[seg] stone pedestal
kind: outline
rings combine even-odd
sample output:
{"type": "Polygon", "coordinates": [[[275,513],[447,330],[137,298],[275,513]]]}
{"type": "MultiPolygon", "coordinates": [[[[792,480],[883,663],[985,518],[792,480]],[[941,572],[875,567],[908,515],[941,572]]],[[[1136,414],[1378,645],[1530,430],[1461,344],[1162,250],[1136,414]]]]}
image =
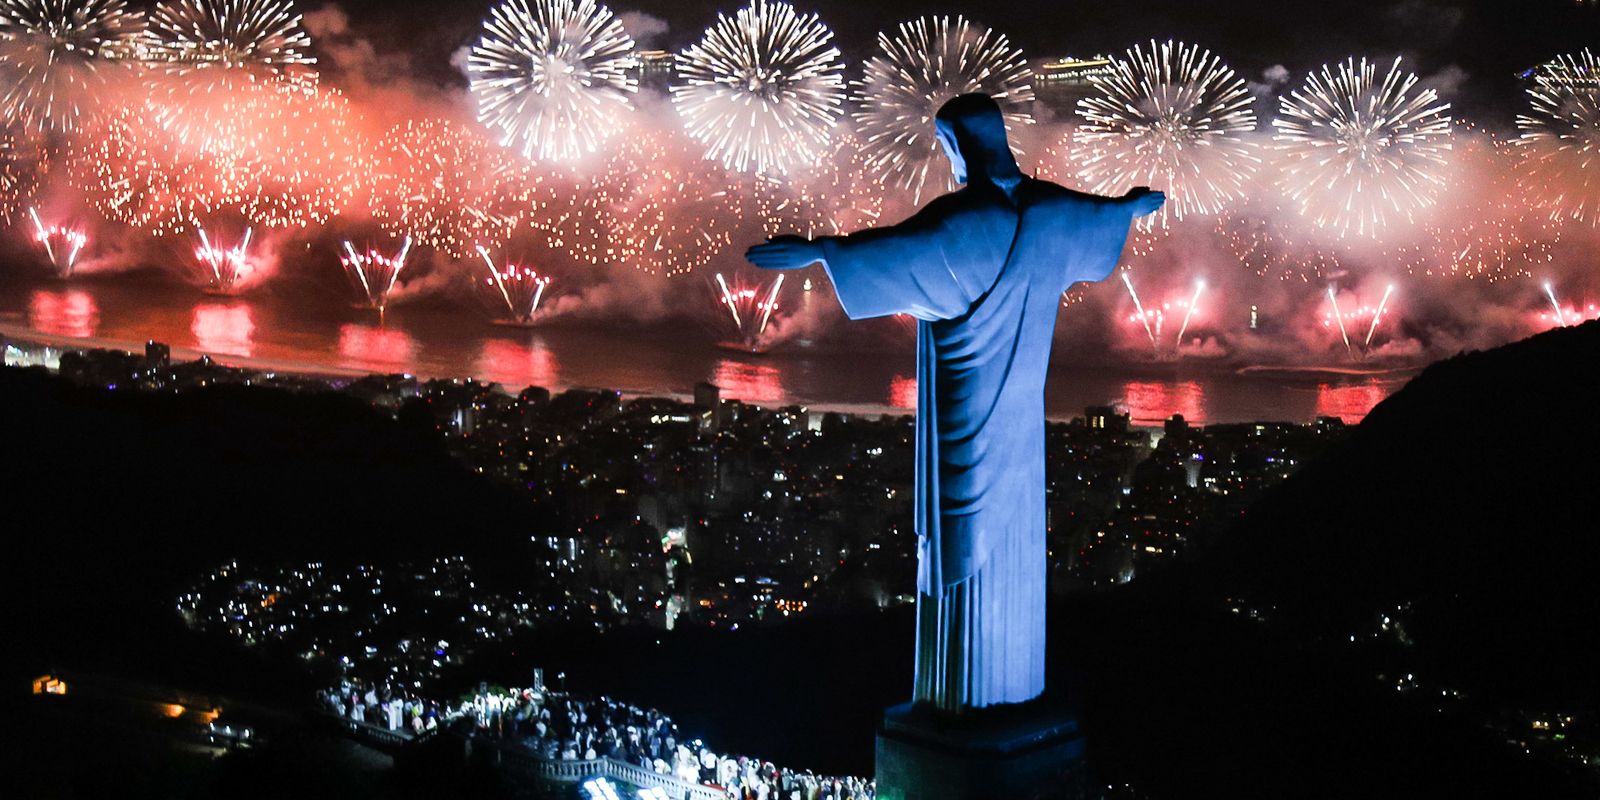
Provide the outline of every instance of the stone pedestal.
{"type": "Polygon", "coordinates": [[[1061,709],[1035,703],[978,711],[953,717],[907,703],[888,709],[877,737],[876,772],[877,800],[1083,800],[1087,795],[1083,742],[1074,716],[1061,709]]]}

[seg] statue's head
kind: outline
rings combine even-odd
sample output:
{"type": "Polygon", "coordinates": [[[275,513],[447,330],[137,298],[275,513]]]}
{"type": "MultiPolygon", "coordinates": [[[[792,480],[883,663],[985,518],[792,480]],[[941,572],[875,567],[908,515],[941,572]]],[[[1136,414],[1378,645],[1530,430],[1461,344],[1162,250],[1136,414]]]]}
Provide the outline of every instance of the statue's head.
{"type": "Polygon", "coordinates": [[[1002,185],[1012,185],[1022,177],[1008,143],[1003,114],[999,106],[990,96],[980,93],[961,94],[944,103],[938,110],[935,117],[937,136],[949,158],[956,181],[969,184],[984,179],[1002,185]]]}

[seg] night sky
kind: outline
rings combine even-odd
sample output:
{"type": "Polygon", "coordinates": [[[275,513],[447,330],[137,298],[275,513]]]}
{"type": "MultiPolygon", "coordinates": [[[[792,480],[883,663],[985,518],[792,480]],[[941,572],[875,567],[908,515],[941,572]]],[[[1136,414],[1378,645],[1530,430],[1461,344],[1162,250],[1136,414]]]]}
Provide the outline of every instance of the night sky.
{"type": "MultiPolygon", "coordinates": [[[[1353,55],[1380,58],[1404,55],[1418,73],[1469,118],[1487,125],[1508,125],[1519,103],[1517,74],[1556,54],[1579,50],[1600,40],[1600,5],[1568,0],[1510,0],[1470,2],[1427,0],[1316,2],[1309,0],[1238,0],[1234,2],[1198,2],[1194,0],[1145,0],[1137,3],[1065,2],[875,0],[871,2],[821,1],[796,5],[801,11],[816,11],[834,29],[847,60],[854,66],[871,54],[875,33],[924,14],[963,14],[1006,33],[1031,57],[1118,51],[1149,38],[1181,38],[1213,49],[1248,79],[1261,80],[1263,71],[1277,64],[1288,68],[1293,82],[1320,64],[1353,55]]],[[[451,53],[473,41],[491,3],[483,1],[444,4],[414,0],[350,0],[337,4],[351,15],[352,32],[369,38],[376,47],[408,51],[415,76],[439,83],[465,82],[450,65],[451,53]]],[[[697,39],[719,11],[731,13],[742,5],[736,2],[634,0],[610,4],[613,11],[638,24],[637,14],[649,15],[659,33],[642,41],[644,45],[678,50],[697,39]]],[[[321,8],[317,3],[304,3],[301,10],[321,8]]]]}

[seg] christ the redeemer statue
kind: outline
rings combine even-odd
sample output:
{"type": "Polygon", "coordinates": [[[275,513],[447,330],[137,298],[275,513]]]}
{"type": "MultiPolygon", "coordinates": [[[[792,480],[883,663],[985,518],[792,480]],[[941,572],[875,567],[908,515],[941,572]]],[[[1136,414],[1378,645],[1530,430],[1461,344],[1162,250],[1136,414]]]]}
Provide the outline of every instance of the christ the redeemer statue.
{"type": "Polygon", "coordinates": [[[1045,690],[1046,545],[1044,387],[1060,296],[1073,282],[1105,280],[1118,263],[1132,220],[1160,208],[1163,195],[1141,187],[1118,199],[1089,195],[1022,175],[1009,148],[1000,107],[987,95],[966,94],[948,101],[936,112],[935,127],[961,189],[934,199],[903,223],[844,236],[811,240],[785,235],[749,249],[746,257],[758,267],[782,269],[824,264],[846,315],[855,320],[903,313],[918,319],[915,521],[919,553],[914,704],[953,714],[1034,700],[1045,690]]]}

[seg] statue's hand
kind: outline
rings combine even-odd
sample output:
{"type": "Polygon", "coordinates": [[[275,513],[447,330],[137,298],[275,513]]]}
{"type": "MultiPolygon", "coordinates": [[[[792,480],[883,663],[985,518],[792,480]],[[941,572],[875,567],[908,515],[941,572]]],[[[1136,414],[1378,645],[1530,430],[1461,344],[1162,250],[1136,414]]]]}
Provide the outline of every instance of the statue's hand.
{"type": "Polygon", "coordinates": [[[750,247],[746,253],[747,260],[755,266],[765,269],[799,269],[821,261],[824,257],[823,250],[820,242],[811,241],[799,236],[792,235],[776,236],[762,244],[750,247]]]}
{"type": "Polygon", "coordinates": [[[1133,216],[1143,216],[1155,212],[1164,204],[1165,196],[1163,192],[1152,190],[1148,187],[1135,187],[1124,195],[1123,199],[1133,204],[1133,216]]]}

